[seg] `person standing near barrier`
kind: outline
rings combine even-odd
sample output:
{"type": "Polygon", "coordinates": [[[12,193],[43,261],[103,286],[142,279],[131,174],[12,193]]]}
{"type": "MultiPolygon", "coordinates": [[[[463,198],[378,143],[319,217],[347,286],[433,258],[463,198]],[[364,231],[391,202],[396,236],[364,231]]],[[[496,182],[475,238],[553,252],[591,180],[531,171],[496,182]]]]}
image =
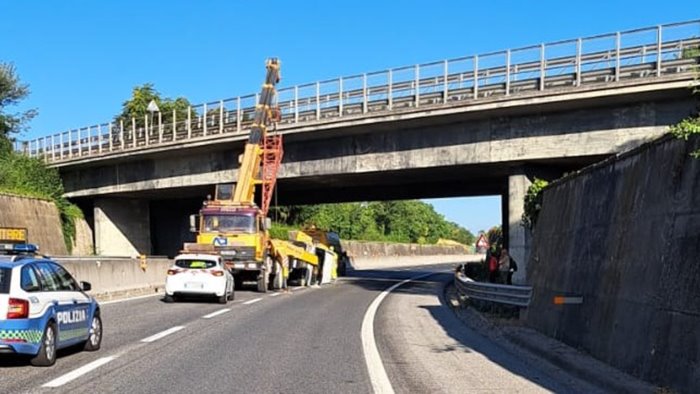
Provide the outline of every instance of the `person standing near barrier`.
{"type": "Polygon", "coordinates": [[[496,258],[494,253],[491,253],[490,250],[487,254],[487,261],[489,273],[489,282],[491,283],[495,283],[497,282],[498,274],[499,263],[497,258],[496,258]]]}
{"type": "Polygon", "coordinates": [[[498,268],[500,275],[500,283],[507,284],[508,282],[508,278],[510,271],[510,257],[508,254],[507,249],[502,249],[500,258],[498,262],[498,268]]]}

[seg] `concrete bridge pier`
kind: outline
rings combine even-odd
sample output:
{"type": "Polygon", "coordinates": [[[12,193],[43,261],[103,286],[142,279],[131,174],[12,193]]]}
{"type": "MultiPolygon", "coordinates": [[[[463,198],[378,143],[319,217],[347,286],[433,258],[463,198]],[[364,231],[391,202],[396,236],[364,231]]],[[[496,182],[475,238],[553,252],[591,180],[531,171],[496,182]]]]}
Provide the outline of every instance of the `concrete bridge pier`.
{"type": "Polygon", "coordinates": [[[508,184],[507,195],[502,197],[503,223],[504,221],[503,234],[509,253],[515,260],[518,266],[518,270],[513,276],[513,284],[525,284],[527,277],[527,265],[530,253],[531,235],[531,231],[527,228],[523,226],[521,222],[524,211],[524,199],[532,180],[523,169],[515,169],[508,178],[508,184]]]}
{"type": "Polygon", "coordinates": [[[102,197],[94,200],[94,226],[95,248],[97,254],[105,256],[135,256],[141,254],[151,254],[150,213],[149,201],[144,199],[133,199],[102,197]]]}

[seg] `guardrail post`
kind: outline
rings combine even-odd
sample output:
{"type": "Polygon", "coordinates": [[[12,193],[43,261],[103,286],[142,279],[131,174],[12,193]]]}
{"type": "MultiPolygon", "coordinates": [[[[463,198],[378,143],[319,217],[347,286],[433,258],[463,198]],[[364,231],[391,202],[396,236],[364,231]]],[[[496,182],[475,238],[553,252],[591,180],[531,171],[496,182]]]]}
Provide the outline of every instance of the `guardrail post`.
{"type": "Polygon", "coordinates": [[[220,100],[219,121],[219,134],[223,134],[224,121],[224,107],[223,100],[220,100]]]}
{"type": "Polygon", "coordinates": [[[320,102],[320,82],[316,82],[316,120],[320,120],[321,111],[320,102]]]}
{"type": "Polygon", "coordinates": [[[158,142],[159,144],[162,143],[163,132],[162,117],[162,112],[158,111],[158,142]]]}
{"type": "Polygon", "coordinates": [[[615,80],[617,83],[620,79],[620,75],[621,59],[620,60],[621,52],[621,34],[620,32],[616,32],[616,52],[615,73],[615,80]]]}
{"type": "Polygon", "coordinates": [[[191,137],[192,132],[191,127],[191,123],[192,121],[191,116],[192,110],[191,106],[188,106],[187,119],[187,139],[189,140],[191,137]]]}
{"type": "Polygon", "coordinates": [[[576,80],[575,85],[580,87],[581,83],[581,58],[582,44],[582,40],[583,39],[579,38],[577,40],[576,49],[575,68],[576,80]]]}
{"type": "Polygon", "coordinates": [[[545,44],[543,43],[541,44],[540,45],[540,71],[539,90],[542,91],[545,89],[546,67],[545,52],[545,44]]]}
{"type": "Polygon", "coordinates": [[[132,120],[131,136],[132,138],[132,148],[135,147],[136,147],[136,122],[135,117],[132,116],[131,120],[132,120]]]}
{"type": "Polygon", "coordinates": [[[510,95],[510,87],[511,69],[510,71],[511,65],[511,52],[509,48],[507,51],[506,49],[506,74],[505,91],[505,95],[508,96],[510,95]]]}
{"type": "Polygon", "coordinates": [[[64,156],[64,141],[63,136],[65,132],[61,132],[59,135],[60,150],[59,151],[60,155],[60,159],[63,160],[64,156]]]}
{"type": "Polygon", "coordinates": [[[171,141],[176,141],[177,137],[177,111],[174,109],[173,108],[172,115],[172,127],[171,129],[172,137],[171,141]]]}
{"type": "MultiPolygon", "coordinates": [[[[208,112],[207,114],[207,105],[205,102],[203,105],[203,136],[206,136],[207,134],[208,112]]],[[[256,98],[256,103],[257,101],[257,96],[256,98]]]]}
{"type": "Polygon", "coordinates": [[[444,60],[443,81],[443,103],[447,104],[448,98],[448,66],[448,61],[444,60]]]}
{"type": "Polygon", "coordinates": [[[51,147],[52,145],[51,151],[52,161],[55,161],[56,157],[55,152],[55,139],[54,141],[55,135],[51,135],[51,147]]]}
{"type": "Polygon", "coordinates": [[[299,122],[299,114],[298,95],[298,86],[294,86],[294,122],[297,123],[299,122]]]}
{"type": "Polygon", "coordinates": [[[98,153],[102,154],[102,131],[101,124],[98,124],[98,153]]]}
{"type": "Polygon", "coordinates": [[[657,53],[656,72],[656,76],[659,77],[661,76],[662,58],[662,26],[658,24],[657,29],[657,53]]]}
{"type": "Polygon", "coordinates": [[[368,109],[368,105],[367,100],[368,100],[367,93],[367,75],[363,73],[363,86],[362,90],[363,92],[362,111],[363,113],[367,113],[368,109]]]}
{"type": "Polygon", "coordinates": [[[478,98],[478,91],[479,81],[478,74],[479,76],[478,59],[479,61],[478,55],[474,55],[473,66],[473,71],[474,75],[473,76],[474,80],[473,89],[473,98],[476,99],[478,98]]]}
{"type": "Polygon", "coordinates": [[[342,77],[340,78],[339,79],[339,117],[342,117],[343,113],[343,81],[342,77]]]}
{"type": "Polygon", "coordinates": [[[415,76],[415,107],[418,108],[420,104],[420,65],[416,64],[414,70],[415,76]]]}
{"type": "Polygon", "coordinates": [[[241,117],[242,119],[241,110],[241,100],[240,96],[238,96],[236,101],[237,109],[236,114],[237,112],[236,119],[236,130],[239,134],[241,130],[241,117]]]}
{"type": "Polygon", "coordinates": [[[109,122],[108,127],[108,132],[109,146],[109,150],[110,152],[113,151],[113,138],[112,134],[113,130],[113,123],[111,122],[109,122]]]}
{"type": "Polygon", "coordinates": [[[148,146],[149,144],[149,131],[148,118],[148,114],[146,114],[144,115],[145,123],[145,128],[144,126],[145,134],[145,145],[148,146]]]}
{"type": "Polygon", "coordinates": [[[77,132],[78,156],[81,157],[82,157],[83,150],[82,141],[81,129],[79,128],[78,127],[77,132]]]}
{"type": "Polygon", "coordinates": [[[120,143],[120,150],[124,150],[125,149],[124,130],[124,123],[123,119],[120,119],[119,141],[120,143]]]}
{"type": "Polygon", "coordinates": [[[391,69],[389,69],[388,72],[388,109],[391,111],[393,108],[393,73],[391,69]]]}

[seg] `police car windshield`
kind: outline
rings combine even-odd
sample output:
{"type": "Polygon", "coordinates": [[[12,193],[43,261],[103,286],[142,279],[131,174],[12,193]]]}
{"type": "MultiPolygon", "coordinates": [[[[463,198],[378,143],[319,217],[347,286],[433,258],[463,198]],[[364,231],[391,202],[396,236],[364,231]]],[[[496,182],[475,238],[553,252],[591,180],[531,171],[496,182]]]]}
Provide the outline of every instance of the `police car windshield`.
{"type": "Polygon", "coordinates": [[[233,214],[231,215],[208,215],[204,217],[204,226],[206,232],[236,232],[255,233],[255,221],[253,215],[241,215],[233,214]]]}
{"type": "Polygon", "coordinates": [[[10,284],[10,278],[11,270],[8,268],[0,268],[0,294],[9,294],[10,284]]]}
{"type": "Polygon", "coordinates": [[[208,260],[197,260],[181,259],[174,262],[177,267],[189,269],[205,269],[212,268],[216,266],[216,262],[208,260]]]}

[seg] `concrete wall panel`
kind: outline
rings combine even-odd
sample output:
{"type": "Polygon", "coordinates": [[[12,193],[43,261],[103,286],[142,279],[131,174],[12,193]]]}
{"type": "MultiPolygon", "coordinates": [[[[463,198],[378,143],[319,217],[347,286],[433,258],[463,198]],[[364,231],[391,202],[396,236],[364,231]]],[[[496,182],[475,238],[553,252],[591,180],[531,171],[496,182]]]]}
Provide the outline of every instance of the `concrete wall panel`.
{"type": "Polygon", "coordinates": [[[544,192],[544,202],[535,233],[528,278],[534,289],[533,301],[527,313],[527,324],[545,333],[589,352],[596,357],[643,379],[684,392],[700,392],[700,241],[700,161],[689,156],[691,150],[700,148],[700,138],[687,142],[664,138],[616,159],[612,159],[553,185],[544,192]],[[552,300],[555,295],[583,295],[583,305],[554,306],[552,300]]]}

